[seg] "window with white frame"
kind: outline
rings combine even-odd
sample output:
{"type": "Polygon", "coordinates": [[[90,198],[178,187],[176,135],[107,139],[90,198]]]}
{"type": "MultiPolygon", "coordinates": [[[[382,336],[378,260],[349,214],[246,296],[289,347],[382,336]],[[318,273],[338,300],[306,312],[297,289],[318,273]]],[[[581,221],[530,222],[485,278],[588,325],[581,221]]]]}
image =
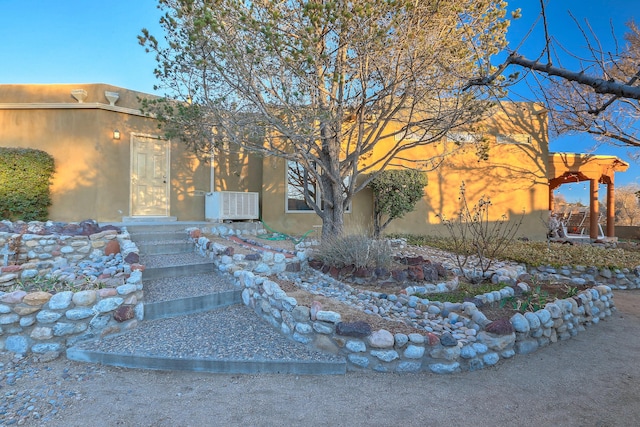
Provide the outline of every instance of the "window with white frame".
{"type": "Polygon", "coordinates": [[[499,144],[531,144],[531,136],[528,134],[496,134],[496,142],[499,144]]]}
{"type": "MultiPolygon", "coordinates": [[[[315,212],[311,206],[306,202],[304,194],[306,184],[310,198],[323,209],[324,205],[321,195],[320,186],[315,176],[306,171],[300,164],[294,161],[287,161],[287,182],[286,191],[287,195],[286,204],[286,212],[315,212]]],[[[344,212],[350,212],[350,204],[344,212]]]]}

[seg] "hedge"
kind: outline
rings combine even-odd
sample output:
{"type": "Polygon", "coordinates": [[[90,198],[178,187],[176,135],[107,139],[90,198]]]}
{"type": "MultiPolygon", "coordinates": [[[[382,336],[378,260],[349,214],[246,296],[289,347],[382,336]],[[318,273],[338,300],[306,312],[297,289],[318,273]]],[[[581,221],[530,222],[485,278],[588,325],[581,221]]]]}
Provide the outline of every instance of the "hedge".
{"type": "Polygon", "coordinates": [[[46,221],[48,216],[48,208],[51,204],[50,191],[50,185],[55,169],[53,157],[44,151],[32,149],[18,148],[8,148],[0,147],[0,219],[31,221],[46,221]]]}

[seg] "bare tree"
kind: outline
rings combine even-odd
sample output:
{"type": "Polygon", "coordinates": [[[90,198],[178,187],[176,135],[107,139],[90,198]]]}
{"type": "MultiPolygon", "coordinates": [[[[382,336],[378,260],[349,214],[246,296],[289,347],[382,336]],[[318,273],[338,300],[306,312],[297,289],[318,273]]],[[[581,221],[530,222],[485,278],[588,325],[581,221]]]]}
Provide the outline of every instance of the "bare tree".
{"type": "Polygon", "coordinates": [[[621,225],[627,225],[632,226],[637,225],[640,221],[640,204],[638,196],[640,189],[639,185],[630,184],[616,189],[615,214],[616,224],[621,225]]]}
{"type": "MultiPolygon", "coordinates": [[[[450,130],[474,124],[488,108],[481,88],[463,92],[467,80],[489,67],[490,57],[505,47],[505,3],[498,0],[336,0],[243,1],[239,0],[160,0],[160,7],[166,12],[160,22],[165,32],[165,42],[161,42],[144,29],[139,42],[156,55],[158,66],[155,73],[170,98],[184,101],[146,103],[145,110],[155,113],[170,134],[181,137],[198,152],[208,153],[212,144],[223,141],[248,150],[297,162],[304,171],[300,178],[317,182],[322,204],[304,181],[301,186],[306,203],[323,219],[323,236],[339,234],[343,232],[343,212],[357,193],[405,151],[436,142],[450,130]],[[385,150],[373,150],[381,141],[385,141],[385,150]]],[[[429,159],[419,159],[418,169],[437,164],[429,159]]]]}
{"type": "MultiPolygon", "coordinates": [[[[505,61],[493,69],[491,73],[472,80],[468,85],[495,85],[502,88],[510,86],[519,80],[519,73],[514,73],[508,79],[503,78],[507,69],[513,66],[527,70],[536,80],[533,86],[538,86],[538,98],[546,105],[550,112],[552,129],[558,134],[577,132],[585,132],[594,136],[597,140],[623,146],[640,147],[640,130],[638,120],[640,116],[640,32],[635,22],[631,21],[627,24],[626,43],[622,48],[617,46],[615,52],[603,49],[598,35],[593,32],[587,21],[583,26],[569,13],[575,24],[581,31],[589,50],[589,57],[580,59],[580,69],[572,70],[556,65],[554,61],[561,65],[560,57],[551,53],[556,51],[546,21],[544,2],[541,1],[541,14],[545,36],[545,47],[537,59],[530,59],[523,56],[516,51],[511,51],[505,61]]],[[[567,53],[575,58],[580,57],[575,53],[567,53]]]]}
{"type": "MultiPolygon", "coordinates": [[[[640,147],[640,102],[635,99],[631,99],[619,96],[603,95],[596,93],[589,88],[571,81],[556,79],[550,79],[545,90],[545,98],[552,115],[552,124],[556,133],[560,134],[576,132],[584,132],[594,136],[597,140],[621,146],[640,147]]],[[[611,57],[602,61],[598,62],[597,66],[603,78],[630,82],[637,78],[640,61],[640,31],[634,22],[628,22],[628,32],[624,35],[627,43],[623,50],[615,59],[611,57]]]]}

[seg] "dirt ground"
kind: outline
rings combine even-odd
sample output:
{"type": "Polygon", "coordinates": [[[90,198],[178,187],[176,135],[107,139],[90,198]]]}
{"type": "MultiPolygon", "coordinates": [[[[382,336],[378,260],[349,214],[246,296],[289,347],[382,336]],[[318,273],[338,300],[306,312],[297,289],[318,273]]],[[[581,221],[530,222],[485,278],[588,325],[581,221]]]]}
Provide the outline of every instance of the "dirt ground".
{"type": "MultiPolygon", "coordinates": [[[[573,426],[635,426],[640,418],[640,372],[636,365],[640,359],[640,291],[617,291],[614,297],[618,310],[610,319],[588,329],[571,340],[557,343],[526,356],[517,356],[488,369],[445,376],[427,373],[403,374],[350,373],[344,376],[250,375],[241,376],[184,372],[144,371],[100,366],[91,374],[65,386],[76,396],[56,416],[44,425],[67,426],[308,426],[318,425],[339,426],[573,426]]],[[[86,369],[86,365],[59,359],[48,363],[48,370],[42,370],[37,378],[21,378],[14,388],[28,390],[32,381],[52,381],[86,369]]],[[[38,425],[34,419],[25,425],[38,425]]]]}

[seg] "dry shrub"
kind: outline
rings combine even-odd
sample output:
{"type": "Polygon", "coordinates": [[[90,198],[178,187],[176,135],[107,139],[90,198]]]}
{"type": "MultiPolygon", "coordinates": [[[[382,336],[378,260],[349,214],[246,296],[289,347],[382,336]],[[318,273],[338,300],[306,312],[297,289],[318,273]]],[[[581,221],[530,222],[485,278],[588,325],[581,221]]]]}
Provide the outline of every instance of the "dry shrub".
{"type": "Polygon", "coordinates": [[[349,234],[351,235],[336,236],[323,239],[321,243],[315,251],[315,257],[326,264],[340,268],[352,265],[358,268],[390,268],[392,261],[392,251],[389,243],[385,240],[372,238],[365,234],[349,234]]]}

